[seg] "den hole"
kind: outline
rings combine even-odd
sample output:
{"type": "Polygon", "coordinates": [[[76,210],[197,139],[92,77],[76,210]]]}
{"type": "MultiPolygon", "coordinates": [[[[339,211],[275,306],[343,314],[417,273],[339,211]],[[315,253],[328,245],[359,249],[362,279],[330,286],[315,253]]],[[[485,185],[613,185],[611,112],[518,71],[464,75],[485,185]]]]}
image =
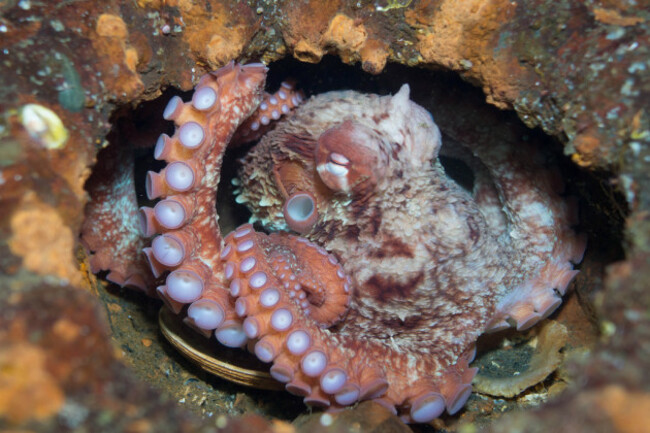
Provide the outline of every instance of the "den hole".
{"type": "MultiPolygon", "coordinates": [[[[492,126],[497,124],[520,136],[522,141],[538,143],[547,162],[558,167],[566,184],[565,195],[577,197],[580,213],[580,223],[576,230],[588,234],[588,245],[584,260],[578,267],[582,271],[574,281],[563,305],[550,319],[569,314],[566,324],[570,336],[566,353],[586,342],[594,345],[598,336],[598,318],[593,305],[594,296],[602,289],[604,270],[607,265],[623,258],[623,230],[627,209],[623,197],[616,189],[612,172],[581,169],[562,153],[563,147],[559,141],[540,130],[527,128],[512,111],[502,111],[486,103],[483,92],[450,71],[409,68],[399,65],[388,65],[380,75],[369,75],[356,66],[345,65],[335,58],[327,57],[317,64],[300,63],[294,60],[283,60],[271,64],[267,82],[267,91],[275,91],[283,79],[294,78],[307,97],[327,91],[352,89],[363,92],[383,94],[395,93],[403,83],[410,83],[412,100],[430,110],[443,134],[443,144],[450,140],[449,133],[457,134],[458,121],[470,119],[472,124],[484,134],[503,133],[492,126]]],[[[111,323],[117,343],[124,351],[137,374],[177,397],[185,399],[185,406],[207,417],[221,413],[236,414],[249,410],[288,420],[308,411],[299,399],[286,393],[273,394],[269,391],[258,391],[231,384],[206,374],[172,350],[157,332],[157,313],[160,303],[132,291],[111,286],[108,290],[100,287],[100,296],[107,305],[118,304],[127,314],[112,317],[111,323]],[[143,331],[152,337],[158,358],[150,356],[151,348],[144,349],[140,343],[143,331]],[[167,367],[160,372],[152,372],[151,366],[160,364],[162,357],[167,367]],[[218,396],[198,398],[216,390],[218,396]],[[188,393],[197,398],[186,398],[188,393]]],[[[144,188],[146,171],[159,171],[165,164],[152,158],[153,146],[160,133],[173,134],[173,124],[162,119],[162,111],[171,97],[177,95],[188,101],[193,93],[167,88],[157,99],[134,106],[117,107],[111,118],[112,129],[107,138],[110,146],[122,147],[135,158],[135,183],[139,204],[148,205],[144,188]]],[[[237,175],[238,161],[249,148],[240,148],[226,153],[218,195],[218,212],[224,234],[250,218],[248,210],[235,202],[232,181],[237,175]]],[[[502,334],[490,335],[480,340],[477,364],[494,350],[507,350],[507,343],[519,348],[521,336],[513,337],[511,330],[502,334]]],[[[463,162],[452,157],[440,157],[448,174],[467,190],[471,190],[474,180],[471,171],[463,162]]],[[[488,397],[472,395],[466,410],[478,410],[478,401],[488,397]]],[[[517,406],[517,399],[502,399],[507,409],[517,406]]],[[[98,167],[102,166],[102,151],[98,156],[98,167]]],[[[499,376],[499,371],[489,370],[490,374],[499,376]]],[[[519,357],[527,352],[518,351],[519,357]]]]}

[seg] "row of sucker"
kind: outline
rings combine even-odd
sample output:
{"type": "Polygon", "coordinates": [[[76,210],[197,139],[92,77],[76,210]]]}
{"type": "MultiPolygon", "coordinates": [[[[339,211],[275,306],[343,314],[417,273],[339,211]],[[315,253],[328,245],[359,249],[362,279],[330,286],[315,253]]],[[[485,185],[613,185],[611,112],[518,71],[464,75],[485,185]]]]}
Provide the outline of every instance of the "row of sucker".
{"type": "Polygon", "coordinates": [[[487,327],[487,332],[496,332],[514,325],[518,331],[525,330],[551,315],[560,305],[570,283],[579,272],[573,265],[581,262],[586,248],[586,235],[574,233],[573,227],[579,222],[577,201],[571,197],[559,198],[564,191],[564,184],[558,170],[553,167],[547,168],[542,165],[540,153],[525,143],[516,149],[506,143],[498,145],[485,146],[474,144],[472,150],[486,166],[493,179],[505,212],[518,217],[511,218],[510,234],[519,246],[520,254],[541,270],[524,282],[501,302],[495,315],[487,327]]]}
{"type": "Polygon", "coordinates": [[[312,314],[304,314],[314,309],[300,281],[305,282],[305,272],[311,264],[298,255],[309,249],[324,259],[315,266],[323,266],[317,276],[329,275],[336,279],[326,287],[325,299],[319,307],[332,315],[322,315],[329,322],[335,321],[342,315],[338,311],[349,304],[349,281],[335,257],[316,245],[304,239],[291,236],[274,235],[268,236],[254,232],[251,225],[244,225],[226,237],[225,260],[226,277],[230,280],[231,295],[236,298],[235,307],[238,315],[244,319],[243,328],[249,338],[258,339],[253,351],[260,360],[274,363],[271,369],[272,376],[285,384],[288,391],[304,397],[307,404],[326,407],[331,405],[330,395],[338,405],[350,405],[360,397],[360,387],[348,373],[344,358],[336,351],[332,351],[327,337],[319,327],[314,333],[312,314]],[[322,308],[331,303],[339,304],[334,308],[322,308]]]}
{"type": "Polygon", "coordinates": [[[472,390],[471,382],[478,371],[478,368],[470,368],[469,365],[474,359],[476,352],[475,346],[473,344],[466,352],[459,357],[455,364],[449,366],[434,378],[426,378],[416,383],[413,388],[407,391],[409,396],[402,405],[409,408],[408,412],[401,415],[403,421],[409,423],[413,422],[418,423],[427,422],[440,416],[445,410],[452,415],[460,411],[470,397],[472,390]]]}
{"type": "Polygon", "coordinates": [[[296,88],[296,83],[292,80],[282,81],[279,89],[273,94],[266,93],[256,112],[243,122],[233,138],[235,143],[244,143],[256,141],[269,131],[275,121],[288,114],[304,101],[304,94],[301,90],[296,88]]]}
{"type": "MultiPolygon", "coordinates": [[[[397,414],[398,410],[405,422],[428,422],[437,417],[445,410],[452,414],[461,409],[471,392],[471,382],[477,370],[468,366],[474,355],[473,348],[454,365],[448,367],[440,377],[431,376],[415,388],[391,389],[384,370],[392,365],[379,365],[378,360],[384,359],[386,347],[339,337],[323,328],[341,319],[340,309],[349,305],[350,282],[335,257],[317,245],[305,239],[289,235],[274,234],[269,236],[254,232],[252,225],[246,224],[227,236],[222,256],[237,314],[243,319],[243,328],[248,338],[256,341],[253,351],[261,361],[271,363],[271,376],[283,383],[289,392],[303,397],[306,404],[337,410],[361,400],[374,400],[397,414]],[[318,279],[325,282],[323,295],[329,299],[324,302],[319,296],[310,296],[302,289],[306,275],[318,275],[318,279]],[[335,304],[336,308],[327,308],[321,316],[314,314],[315,307],[312,302],[319,303],[321,308],[328,303],[335,304]]],[[[413,374],[403,367],[402,375],[413,374]]]]}
{"type": "Polygon", "coordinates": [[[158,139],[154,151],[154,157],[168,163],[159,173],[149,171],[146,180],[146,192],[150,200],[161,198],[154,207],[142,207],[140,211],[141,230],[147,236],[158,234],[144,251],[154,275],[157,279],[167,273],[165,283],[157,288],[157,292],[170,309],[177,314],[187,305],[185,322],[206,336],[215,335],[218,341],[229,347],[242,347],[248,342],[232,306],[228,291],[224,285],[223,270],[219,256],[222,249],[222,241],[217,221],[215,192],[218,185],[223,154],[238,126],[253,113],[261,99],[267,68],[261,64],[238,65],[232,62],[217,71],[203,76],[197,85],[191,101],[185,103],[177,95],[170,100],[163,113],[163,119],[175,122],[176,129],[171,137],[163,133],[158,139]]]}

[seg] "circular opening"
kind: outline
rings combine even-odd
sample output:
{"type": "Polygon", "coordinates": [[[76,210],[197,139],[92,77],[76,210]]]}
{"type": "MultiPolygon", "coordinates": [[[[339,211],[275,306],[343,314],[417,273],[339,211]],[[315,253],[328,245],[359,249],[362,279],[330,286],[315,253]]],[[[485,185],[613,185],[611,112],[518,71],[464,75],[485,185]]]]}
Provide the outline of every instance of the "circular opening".
{"type": "Polygon", "coordinates": [[[314,202],[311,196],[307,194],[297,194],[290,198],[287,204],[287,210],[288,214],[292,219],[296,221],[301,222],[305,221],[311,217],[315,209],[314,202]]]}

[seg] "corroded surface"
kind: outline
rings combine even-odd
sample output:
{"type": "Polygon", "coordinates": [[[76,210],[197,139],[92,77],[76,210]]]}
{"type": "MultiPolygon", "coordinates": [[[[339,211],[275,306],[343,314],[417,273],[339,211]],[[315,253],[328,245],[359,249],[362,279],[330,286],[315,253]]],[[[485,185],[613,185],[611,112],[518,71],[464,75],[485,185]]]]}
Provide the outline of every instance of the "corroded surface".
{"type": "Polygon", "coordinates": [[[135,378],[115,357],[104,315],[94,298],[78,289],[49,283],[34,276],[23,276],[23,286],[10,288],[0,296],[0,304],[3,314],[0,318],[0,415],[2,425],[21,425],[31,429],[43,431],[69,431],[80,428],[97,431],[107,429],[114,431],[208,431],[207,425],[135,378]]]}
{"type": "MultiPolygon", "coordinates": [[[[67,308],[56,310],[28,296],[25,281],[43,277],[55,285],[87,286],[78,270],[75,245],[87,198],[83,188],[98,149],[105,144],[115,108],[155,98],[167,84],[189,90],[203,72],[219,67],[232,58],[273,60],[292,55],[304,61],[317,62],[326,52],[337,55],[347,62],[360,62],[366,72],[379,73],[387,62],[450,69],[482,88],[488,101],[500,107],[513,108],[527,125],[538,125],[562,142],[565,153],[596,176],[602,168],[611,170],[610,180],[600,174],[603,190],[578,188],[593,210],[592,219],[606,224],[620,217],[611,210],[610,183],[622,192],[632,213],[627,217],[627,261],[610,268],[605,290],[597,294],[595,313],[602,317],[603,341],[595,353],[572,365],[581,385],[539,411],[518,415],[518,421],[507,419],[494,431],[507,431],[521,425],[533,432],[563,426],[567,430],[633,431],[647,417],[648,379],[643,359],[648,359],[648,288],[650,244],[649,120],[647,116],[649,24],[646,4],[609,0],[588,2],[532,0],[528,2],[428,0],[399,1],[251,2],[173,0],[36,2],[14,0],[0,4],[0,112],[0,263],[2,292],[10,287],[35,308],[37,304],[58,317],[76,317],[67,308]],[[44,120],[25,122],[24,107],[31,102],[54,111],[68,132],[52,131],[57,126],[44,120]],[[62,143],[51,137],[69,137],[62,143]]],[[[56,376],[40,367],[32,377],[53,397],[27,418],[45,417],[45,427],[59,414],[56,376]]],[[[3,343],[0,356],[4,363],[18,352],[38,366],[47,365],[47,354],[23,341],[18,348],[3,343]]],[[[600,273],[588,268],[579,282],[578,296],[587,306],[594,297],[579,287],[600,287],[600,273]]],[[[593,230],[592,244],[616,241],[593,230]]],[[[54,290],[47,292],[57,299],[72,298],[69,292],[54,290]]],[[[2,312],[6,319],[9,312],[26,312],[14,304],[2,312]]],[[[444,115],[435,117],[439,125],[446,120],[444,115]]],[[[12,390],[27,386],[12,382],[12,390]]],[[[157,397],[147,401],[156,406],[157,397]]],[[[462,122],[454,127],[463,132],[462,122]]],[[[115,410],[126,413],[125,405],[115,410]]]]}

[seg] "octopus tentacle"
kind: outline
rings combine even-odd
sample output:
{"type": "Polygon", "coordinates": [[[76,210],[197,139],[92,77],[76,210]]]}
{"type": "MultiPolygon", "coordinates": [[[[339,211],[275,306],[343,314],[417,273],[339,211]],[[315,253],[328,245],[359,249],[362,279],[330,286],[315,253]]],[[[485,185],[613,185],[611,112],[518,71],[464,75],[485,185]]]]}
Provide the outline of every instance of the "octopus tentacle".
{"type": "MultiPolygon", "coordinates": [[[[337,260],[321,248],[301,238],[275,234],[269,236],[254,232],[250,225],[244,225],[226,238],[229,254],[223,259],[232,266],[233,272],[227,276],[236,287],[231,293],[236,299],[235,308],[244,321],[244,329],[248,337],[259,339],[255,347],[256,356],[266,362],[275,361],[270,373],[281,381],[287,383],[287,390],[305,397],[305,401],[313,405],[330,406],[330,396],[342,391],[348,381],[345,357],[325,349],[327,345],[320,342],[318,336],[307,330],[317,323],[321,326],[330,326],[338,321],[349,306],[349,283],[337,260]],[[307,290],[306,284],[313,286],[307,290]]],[[[350,393],[349,387],[343,391],[350,393]]]]}
{"type": "Polygon", "coordinates": [[[144,251],[154,275],[159,276],[168,271],[164,285],[157,287],[158,294],[172,310],[178,313],[184,305],[189,305],[185,322],[207,336],[213,333],[226,345],[240,347],[246,343],[231,302],[223,275],[226,271],[220,258],[228,252],[222,250],[222,241],[217,221],[215,191],[218,185],[223,154],[237,128],[255,109],[260,101],[266,70],[263,65],[236,65],[232,62],[227,66],[201,79],[190,102],[184,103],[178,96],[171,99],[163,113],[165,119],[174,121],[177,127],[173,136],[160,135],[153,156],[169,163],[160,173],[148,172],[146,190],[150,199],[163,198],[152,208],[144,207],[139,210],[143,234],[160,233],[144,251]]]}
{"type": "Polygon", "coordinates": [[[271,234],[268,239],[272,249],[268,254],[273,263],[274,269],[286,290],[294,290],[295,298],[299,299],[305,315],[309,316],[322,327],[326,328],[334,325],[342,320],[350,304],[350,282],[336,258],[321,247],[315,245],[305,239],[292,236],[286,237],[275,234],[271,234]],[[291,256],[282,250],[286,248],[291,250],[291,256]]]}
{"type": "MultiPolygon", "coordinates": [[[[319,329],[323,324],[322,319],[314,314],[305,314],[319,298],[301,296],[287,281],[298,281],[305,268],[312,272],[320,266],[325,267],[317,275],[327,283],[327,298],[340,299],[336,304],[341,308],[348,305],[347,279],[334,257],[318,246],[304,239],[285,235],[273,234],[269,236],[253,232],[250,225],[244,225],[226,238],[226,248],[230,253],[224,258],[234,271],[227,275],[237,288],[230,293],[236,298],[236,310],[244,320],[244,330],[249,338],[258,339],[254,352],[261,361],[273,363],[270,374],[285,384],[288,391],[304,397],[305,403],[315,406],[339,408],[361,400],[373,399],[397,412],[396,405],[405,408],[414,406],[412,419],[421,422],[430,421],[442,412],[431,408],[433,396],[440,396],[435,405],[452,412],[459,410],[471,392],[471,381],[476,371],[468,367],[468,357],[447,369],[440,380],[434,382],[430,377],[420,387],[399,386],[397,380],[390,382],[383,367],[377,361],[379,354],[385,352],[386,348],[370,343],[361,343],[336,337],[327,329],[319,329]],[[264,300],[268,291],[273,291],[272,304],[264,300]]],[[[412,378],[404,383],[413,383],[412,378]]],[[[408,376],[408,372],[397,373],[408,376]]],[[[409,360],[403,359],[404,366],[409,360]]]]}
{"type": "Polygon", "coordinates": [[[494,332],[511,327],[508,320],[513,321],[518,330],[528,329],[554,312],[559,306],[570,282],[578,273],[571,264],[580,262],[586,246],[586,237],[582,234],[577,234],[570,228],[578,223],[578,206],[575,197],[559,198],[564,189],[564,184],[556,168],[545,168],[536,160],[541,159],[538,151],[530,145],[522,144],[516,147],[508,144],[487,147],[481,144],[481,140],[466,140],[471,144],[466,147],[451,139],[447,143],[451,147],[443,147],[441,153],[464,161],[472,170],[475,176],[473,195],[492,231],[499,238],[515,245],[521,257],[528,258],[519,265],[523,268],[534,268],[540,261],[547,261],[545,266],[516,289],[499,305],[497,313],[488,325],[488,332],[494,332]],[[552,259],[548,261],[549,251],[552,259]]]}
{"type": "Polygon", "coordinates": [[[482,146],[476,143],[471,149],[487,167],[506,213],[517,217],[509,217],[509,235],[522,258],[521,268],[530,270],[531,278],[524,282],[498,305],[496,314],[488,326],[488,330],[495,331],[509,326],[507,320],[513,321],[518,330],[528,329],[551,314],[560,304],[570,282],[580,272],[573,269],[573,264],[581,262],[586,246],[585,235],[575,233],[571,227],[576,221],[577,204],[561,200],[558,194],[563,191],[563,184],[557,181],[558,177],[555,171],[543,167],[533,159],[538,153],[528,145],[517,147],[504,144],[496,146],[482,146]]]}
{"type": "Polygon", "coordinates": [[[262,100],[257,109],[249,118],[244,121],[237,131],[232,140],[236,143],[244,143],[258,140],[272,128],[274,122],[293,111],[304,99],[304,94],[301,90],[297,89],[295,81],[291,80],[287,80],[282,82],[279,89],[273,94],[265,93],[262,100]]]}
{"type": "Polygon", "coordinates": [[[349,306],[350,294],[349,281],[338,263],[337,259],[321,248],[302,238],[273,234],[269,236],[254,232],[251,225],[248,224],[240,227],[225,239],[226,244],[222,258],[226,263],[226,278],[230,281],[231,293],[236,299],[235,307],[239,315],[247,317],[245,324],[253,338],[267,330],[269,326],[279,326],[283,317],[279,315],[276,322],[272,318],[284,298],[291,299],[303,315],[309,317],[324,327],[329,327],[341,320],[349,306]],[[275,283],[269,283],[272,277],[275,283]]]}
{"type": "Polygon", "coordinates": [[[86,185],[92,200],[85,209],[86,218],[81,229],[81,243],[89,254],[90,271],[95,273],[105,270],[109,271],[106,278],[110,281],[121,286],[137,288],[152,295],[153,279],[142,256],[141,251],[145,244],[138,227],[138,207],[134,189],[134,162],[131,150],[125,146],[109,146],[100,153],[100,162],[86,185]]]}

